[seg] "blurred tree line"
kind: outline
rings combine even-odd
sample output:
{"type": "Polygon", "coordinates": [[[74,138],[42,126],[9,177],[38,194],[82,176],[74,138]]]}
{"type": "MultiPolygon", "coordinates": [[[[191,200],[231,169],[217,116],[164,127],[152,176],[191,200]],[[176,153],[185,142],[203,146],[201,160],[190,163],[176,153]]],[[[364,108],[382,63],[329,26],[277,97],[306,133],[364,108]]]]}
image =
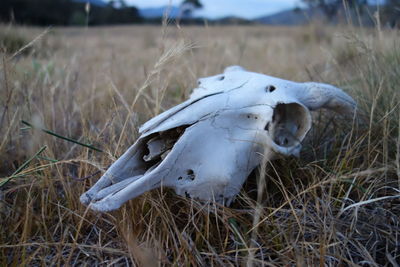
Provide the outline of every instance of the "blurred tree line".
{"type": "MultiPolygon", "coordinates": [[[[328,20],[332,20],[338,14],[339,10],[343,9],[344,7],[352,9],[356,9],[361,15],[367,12],[369,7],[373,6],[373,1],[363,0],[304,0],[302,1],[311,7],[319,7],[324,13],[328,20]]],[[[400,0],[387,0],[381,1],[375,0],[380,2],[381,7],[381,11],[380,18],[382,23],[388,25],[392,27],[400,27],[400,0]]]]}
{"type": "Polygon", "coordinates": [[[64,26],[71,25],[93,25],[116,24],[138,23],[142,21],[137,8],[131,6],[127,6],[123,0],[113,1],[103,5],[88,5],[85,1],[67,0],[0,0],[0,22],[11,22],[20,24],[41,25],[60,25],[64,26]]]}

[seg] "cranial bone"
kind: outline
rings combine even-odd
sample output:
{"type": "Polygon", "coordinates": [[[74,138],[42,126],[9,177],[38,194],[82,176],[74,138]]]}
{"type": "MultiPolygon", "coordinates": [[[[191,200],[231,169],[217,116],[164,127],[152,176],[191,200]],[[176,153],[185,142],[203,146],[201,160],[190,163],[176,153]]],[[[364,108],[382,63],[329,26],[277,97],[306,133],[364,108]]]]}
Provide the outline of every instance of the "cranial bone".
{"type": "Polygon", "coordinates": [[[206,201],[210,200],[229,205],[238,193],[247,177],[262,161],[262,154],[268,155],[272,159],[278,155],[298,155],[301,147],[301,143],[311,126],[310,110],[325,108],[344,114],[352,114],[355,107],[355,101],[340,89],[330,85],[319,83],[298,83],[247,71],[239,66],[233,66],[226,69],[223,74],[197,80],[199,85],[188,100],[147,121],[139,130],[141,136],[105,173],[93,187],[81,196],[81,202],[98,211],[109,211],[117,209],[124,203],[148,191],[162,186],[174,188],[177,194],[206,201]]]}

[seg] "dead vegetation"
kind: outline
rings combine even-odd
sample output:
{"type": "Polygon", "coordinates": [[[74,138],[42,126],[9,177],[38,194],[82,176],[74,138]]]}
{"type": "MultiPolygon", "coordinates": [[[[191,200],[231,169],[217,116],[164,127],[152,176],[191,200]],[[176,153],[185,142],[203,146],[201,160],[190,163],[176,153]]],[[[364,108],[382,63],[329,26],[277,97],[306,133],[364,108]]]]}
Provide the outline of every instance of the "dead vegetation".
{"type": "MultiPolygon", "coordinates": [[[[400,126],[400,49],[398,41],[399,32],[356,28],[324,28],[309,26],[300,28],[264,27],[142,27],[81,28],[53,29],[28,47],[39,52],[22,54],[2,53],[0,72],[0,201],[0,265],[134,265],[223,266],[248,264],[258,266],[304,265],[351,266],[395,266],[400,260],[400,126]],[[305,141],[301,159],[284,159],[266,163],[248,179],[238,198],[230,208],[214,205],[205,205],[176,195],[168,189],[153,190],[123,206],[120,210],[107,214],[99,214],[88,210],[79,203],[79,197],[97,178],[78,179],[106,169],[137,137],[137,129],[145,120],[186,99],[197,78],[220,73],[227,65],[239,64],[248,69],[297,81],[322,81],[342,87],[359,102],[358,116],[350,126],[339,118],[333,119],[322,111],[314,114],[314,127],[305,141]],[[35,125],[36,130],[23,124],[22,120],[35,125]],[[50,130],[46,134],[38,128],[50,130]]],[[[45,29],[27,28],[12,28],[27,41],[35,40],[45,29]]]]}

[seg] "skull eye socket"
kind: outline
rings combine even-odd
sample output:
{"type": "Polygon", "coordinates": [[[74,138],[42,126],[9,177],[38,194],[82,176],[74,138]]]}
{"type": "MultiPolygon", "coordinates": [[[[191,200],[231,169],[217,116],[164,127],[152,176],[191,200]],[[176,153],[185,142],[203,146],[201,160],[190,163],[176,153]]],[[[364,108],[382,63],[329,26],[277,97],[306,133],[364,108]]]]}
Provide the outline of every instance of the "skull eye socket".
{"type": "Polygon", "coordinates": [[[221,81],[225,79],[225,76],[222,76],[217,79],[220,81],[221,81]]]}
{"type": "Polygon", "coordinates": [[[269,132],[272,139],[277,145],[285,147],[291,147],[297,145],[304,137],[310,127],[310,118],[309,111],[304,107],[296,103],[290,103],[286,104],[282,103],[278,103],[274,109],[272,117],[272,121],[267,123],[264,129],[269,132]]]}
{"type": "Polygon", "coordinates": [[[270,92],[270,93],[276,90],[276,87],[272,85],[268,85],[265,90],[267,91],[265,92],[270,92]]]}

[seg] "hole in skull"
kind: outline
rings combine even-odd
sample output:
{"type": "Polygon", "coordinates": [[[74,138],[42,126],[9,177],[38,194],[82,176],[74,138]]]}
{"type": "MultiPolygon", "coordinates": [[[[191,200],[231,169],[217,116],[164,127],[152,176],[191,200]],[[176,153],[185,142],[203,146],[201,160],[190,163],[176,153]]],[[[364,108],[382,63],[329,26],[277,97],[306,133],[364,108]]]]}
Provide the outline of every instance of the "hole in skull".
{"type": "Polygon", "coordinates": [[[190,198],[191,198],[190,194],[186,191],[185,192],[185,197],[190,198]]]}
{"type": "Polygon", "coordinates": [[[264,129],[269,132],[270,136],[277,145],[286,147],[290,147],[295,145],[299,143],[302,129],[305,124],[307,119],[306,114],[303,107],[298,104],[294,103],[285,104],[283,103],[279,103],[275,106],[272,118],[272,122],[267,123],[264,129]]]}
{"type": "Polygon", "coordinates": [[[268,122],[265,127],[264,130],[269,131],[270,123],[271,122],[268,122]]]}
{"type": "Polygon", "coordinates": [[[221,76],[221,78],[220,76],[218,80],[222,81],[223,80],[225,79],[225,76],[221,76]]]}
{"type": "Polygon", "coordinates": [[[288,138],[284,138],[284,140],[283,144],[286,145],[290,142],[289,141],[288,138]]]}
{"type": "Polygon", "coordinates": [[[179,177],[178,176],[178,180],[183,180],[185,182],[189,182],[194,180],[195,178],[195,174],[193,170],[191,169],[187,169],[189,170],[186,170],[185,174],[179,177]]]}
{"type": "Polygon", "coordinates": [[[186,171],[187,177],[188,178],[191,180],[194,180],[195,179],[195,175],[193,170],[190,169],[186,171]]]}
{"type": "Polygon", "coordinates": [[[266,87],[266,91],[268,92],[272,92],[276,90],[276,87],[272,85],[270,85],[266,87]]]}
{"type": "Polygon", "coordinates": [[[296,137],[292,134],[286,130],[282,129],[280,129],[279,136],[276,136],[274,139],[274,140],[278,145],[288,147],[292,145],[296,142],[296,137]]]}
{"type": "Polygon", "coordinates": [[[149,166],[153,166],[153,165],[166,157],[171,150],[174,145],[179,138],[184,132],[188,125],[183,125],[183,126],[175,128],[155,134],[149,136],[144,147],[143,152],[144,152],[142,157],[145,163],[149,163],[149,166]]]}

